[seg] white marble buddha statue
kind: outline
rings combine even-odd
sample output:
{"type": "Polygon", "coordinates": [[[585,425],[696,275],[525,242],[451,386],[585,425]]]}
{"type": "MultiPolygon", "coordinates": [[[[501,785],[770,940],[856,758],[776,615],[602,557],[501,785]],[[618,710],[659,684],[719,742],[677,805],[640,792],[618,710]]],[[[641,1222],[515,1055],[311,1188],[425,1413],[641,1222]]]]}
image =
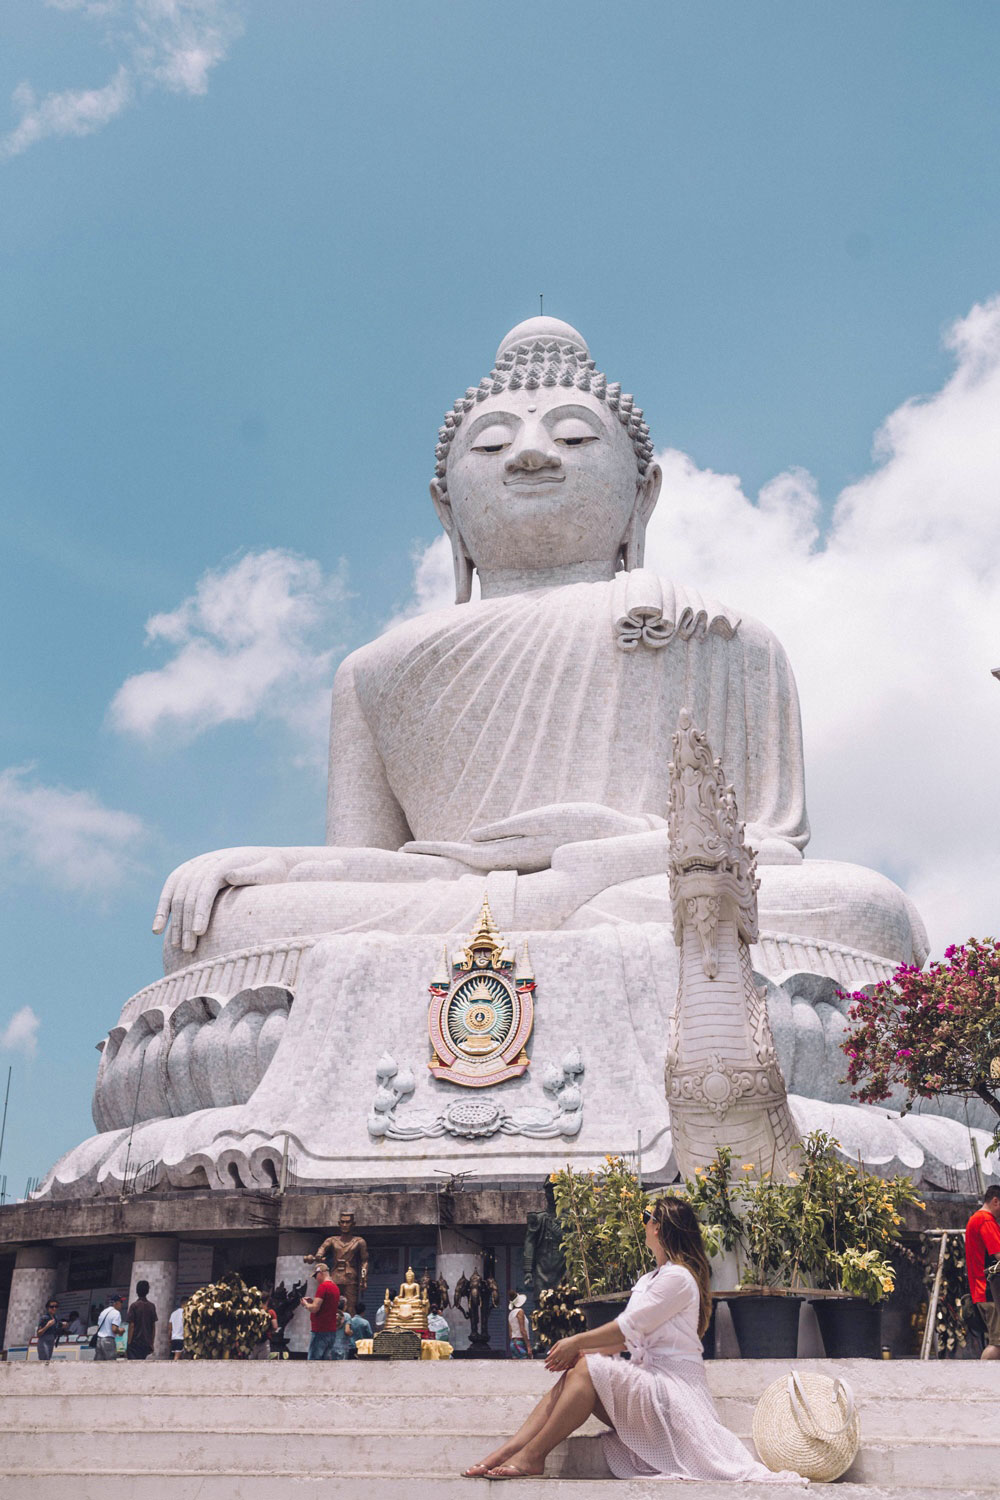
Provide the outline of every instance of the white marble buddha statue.
{"type": "Polygon", "coordinates": [[[580,335],[564,322],[533,318],[503,339],[492,372],[458,399],[440,429],[431,496],[455,556],[456,604],[400,623],[342,661],[332,691],[327,841],[322,847],[237,847],[195,857],[169,876],[156,915],[167,974],[126,1002],[104,1045],[95,1094],[96,1133],[53,1167],[43,1192],[119,1191],[130,1162],[153,1160],[176,1187],[275,1185],[287,1168],[299,1183],[424,1182],[437,1170],[544,1180],[555,1164],[599,1165],[607,1151],[632,1151],[642,1130],[644,1174],[668,1182],[675,1168],[663,1083],[667,1020],[678,984],[668,872],[667,798],[671,737],[684,707],[720,757],[758,863],[760,936],[751,963],[770,983],[768,1004],[799,1129],[825,1127],[887,1169],[968,1170],[969,1134],[955,1119],[887,1121],[885,1111],[851,1107],[842,1078],[843,1003],[835,996],[926,956],[922,922],[904,893],[883,875],[854,865],[803,859],[808,833],[799,706],[784,649],[763,624],[643,568],[644,533],[662,482],[642,412],[597,370],[580,335]],[[529,942],[537,989],[524,1069],[496,1086],[467,1088],[432,1073],[427,987],[474,927],[485,897],[507,943],[529,942]]]}
{"type": "Polygon", "coordinates": [[[857,971],[837,967],[841,947],[874,956],[880,968],[925,957],[923,926],[906,896],[885,877],[853,865],[802,861],[808,837],[799,708],[792,670],[780,644],[762,624],[642,569],[645,528],[660,491],[661,476],[641,411],[596,369],[581,335],[558,319],[533,317],[502,340],[492,373],[455,403],[440,431],[431,497],[455,555],[456,605],[400,624],[343,661],[334,683],[329,765],[328,844],[317,848],[236,848],[203,855],[180,866],[165,884],[153,930],[166,928],[165,970],[264,942],[337,932],[431,933],[459,930],[480,908],[484,872],[515,872],[508,923],[524,932],[668,919],[665,812],[670,736],[681,706],[687,706],[719,751],[758,856],[762,931],[820,945],[823,971],[850,981],[857,971]],[[469,599],[475,570],[483,597],[469,599]]]}

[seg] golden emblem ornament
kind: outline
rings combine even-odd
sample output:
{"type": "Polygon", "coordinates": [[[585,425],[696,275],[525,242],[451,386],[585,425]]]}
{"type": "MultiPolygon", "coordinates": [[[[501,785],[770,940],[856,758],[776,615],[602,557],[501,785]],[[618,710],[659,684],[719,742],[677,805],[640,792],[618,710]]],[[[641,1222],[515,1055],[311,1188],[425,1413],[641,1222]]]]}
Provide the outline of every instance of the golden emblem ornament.
{"type": "Polygon", "coordinates": [[[484,1087],[523,1074],[530,1064],[525,1048],[533,1026],[533,994],[535,986],[526,942],[517,963],[494,922],[485,896],[477,924],[456,960],[450,965],[446,947],[442,967],[430,986],[431,1001],[428,1022],[433,1056],[428,1066],[435,1077],[470,1087],[484,1087]]]}

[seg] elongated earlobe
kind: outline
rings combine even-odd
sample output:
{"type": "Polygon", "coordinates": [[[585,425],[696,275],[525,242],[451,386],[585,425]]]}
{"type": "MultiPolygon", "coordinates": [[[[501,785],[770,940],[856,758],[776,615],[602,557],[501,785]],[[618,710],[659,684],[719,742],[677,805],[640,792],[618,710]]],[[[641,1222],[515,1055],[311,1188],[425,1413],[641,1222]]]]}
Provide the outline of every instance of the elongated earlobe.
{"type": "Polygon", "coordinates": [[[453,512],[445,488],[435,479],[430,486],[430,493],[437,515],[451,543],[455,583],[455,604],[470,602],[474,564],[455,521],[453,512]]]}
{"type": "Polygon", "coordinates": [[[636,503],[619,551],[618,565],[628,571],[642,567],[644,562],[646,528],[658,499],[662,482],[662,471],[658,465],[651,464],[637,487],[636,503]]]}

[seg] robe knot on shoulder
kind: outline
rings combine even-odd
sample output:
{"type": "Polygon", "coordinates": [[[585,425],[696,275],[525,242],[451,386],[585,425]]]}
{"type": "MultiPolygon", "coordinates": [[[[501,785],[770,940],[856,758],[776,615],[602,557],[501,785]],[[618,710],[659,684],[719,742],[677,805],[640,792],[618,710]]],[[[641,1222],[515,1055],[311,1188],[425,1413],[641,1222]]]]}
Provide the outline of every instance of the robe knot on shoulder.
{"type": "Polygon", "coordinates": [[[721,604],[703,598],[697,591],[671,582],[646,569],[637,569],[616,576],[612,591],[612,615],[616,644],[622,651],[631,652],[641,645],[660,650],[676,638],[683,640],[701,639],[711,632],[729,640],[735,635],[741,618],[721,604]]]}

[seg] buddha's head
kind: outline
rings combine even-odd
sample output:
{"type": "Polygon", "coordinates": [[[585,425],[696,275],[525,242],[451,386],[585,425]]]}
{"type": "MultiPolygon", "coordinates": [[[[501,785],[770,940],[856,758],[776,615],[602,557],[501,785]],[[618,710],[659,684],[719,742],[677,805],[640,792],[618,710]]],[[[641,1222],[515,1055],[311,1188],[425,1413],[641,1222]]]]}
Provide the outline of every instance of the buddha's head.
{"type": "Polygon", "coordinates": [[[408,1267],[403,1280],[408,1284],[413,1284],[416,1279],[415,1274],[412,1267],[408,1267]]]}
{"type": "Polygon", "coordinates": [[[457,603],[470,598],[472,571],[547,570],[580,564],[613,570],[641,566],[646,525],[659,493],[661,477],[641,410],[597,369],[581,336],[567,323],[541,316],[517,325],[500,344],[492,372],[456,402],[440,430],[431,496],[453,548],[457,603]]]}

